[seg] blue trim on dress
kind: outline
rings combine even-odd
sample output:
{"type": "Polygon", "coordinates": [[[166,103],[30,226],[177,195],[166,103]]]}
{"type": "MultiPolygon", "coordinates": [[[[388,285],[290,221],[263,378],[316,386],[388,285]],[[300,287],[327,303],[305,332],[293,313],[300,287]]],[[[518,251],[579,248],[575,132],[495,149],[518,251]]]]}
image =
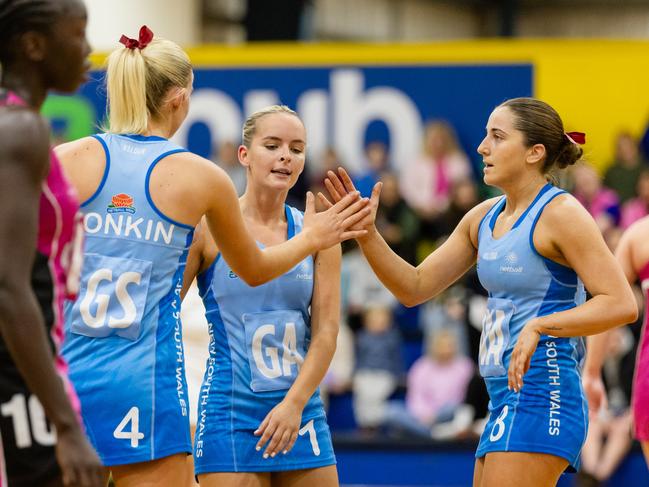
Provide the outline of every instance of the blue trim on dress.
{"type": "Polygon", "coordinates": [[[101,144],[105,153],[106,161],[104,171],[102,178],[98,187],[92,195],[86,200],[80,204],[80,207],[84,207],[86,206],[96,199],[103,189],[107,179],[110,167],[110,153],[107,145],[105,141],[99,134],[94,134],[90,136],[99,141],[101,144]]]}

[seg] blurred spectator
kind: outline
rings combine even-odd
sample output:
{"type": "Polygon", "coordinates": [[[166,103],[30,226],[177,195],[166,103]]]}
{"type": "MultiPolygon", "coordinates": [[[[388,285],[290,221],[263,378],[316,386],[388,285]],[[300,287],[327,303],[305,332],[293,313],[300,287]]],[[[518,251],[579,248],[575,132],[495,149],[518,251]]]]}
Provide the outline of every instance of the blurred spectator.
{"type": "Polygon", "coordinates": [[[632,223],[649,214],[649,168],[645,168],[639,175],[636,185],[636,192],[638,196],[626,202],[622,209],[621,223],[620,226],[624,229],[628,228],[632,223]]]}
{"type": "Polygon", "coordinates": [[[452,184],[450,195],[450,202],[448,207],[440,216],[437,221],[438,233],[444,238],[448,237],[458,225],[460,221],[469,210],[478,204],[480,200],[476,183],[471,179],[463,179],[457,181],[452,184]]]}
{"type": "Polygon", "coordinates": [[[365,164],[363,170],[353,177],[353,181],[356,188],[363,197],[370,197],[373,187],[379,180],[381,174],[388,169],[388,153],[386,145],[382,142],[378,141],[374,141],[367,144],[365,151],[365,164]]]}
{"type": "Polygon", "coordinates": [[[637,141],[627,132],[623,132],[617,135],[615,158],[612,165],[607,169],[604,179],[604,185],[616,192],[622,204],[636,196],[636,183],[642,171],[647,168],[646,164],[641,158],[637,141]]]}
{"type": "Polygon", "coordinates": [[[228,175],[233,182],[238,195],[242,195],[245,190],[246,184],[246,168],[239,163],[238,156],[238,147],[233,141],[222,141],[219,147],[217,156],[215,161],[228,175]]]}
{"type": "Polygon", "coordinates": [[[474,372],[474,363],[466,357],[459,354],[456,334],[447,329],[441,329],[431,335],[427,341],[427,353],[416,361],[408,372],[406,401],[394,401],[389,404],[386,416],[386,426],[390,429],[430,438],[432,425],[452,419],[457,408],[464,399],[467,386],[474,372]]]}
{"type": "Polygon", "coordinates": [[[455,285],[440,296],[427,302],[421,307],[419,316],[420,322],[420,327],[426,337],[433,337],[438,333],[445,330],[455,335],[456,347],[462,355],[469,356],[468,332],[467,327],[467,311],[465,303],[466,289],[461,285],[455,285]]]}
{"type": "Polygon", "coordinates": [[[310,163],[305,166],[305,170],[307,177],[310,189],[316,196],[319,191],[326,195],[329,195],[324,185],[324,180],[329,170],[336,172],[338,167],[343,165],[337,152],[333,147],[327,147],[324,151],[313,164],[310,163]]]}
{"type": "Polygon", "coordinates": [[[328,397],[330,393],[337,394],[341,394],[351,389],[352,379],[355,365],[354,350],[354,338],[353,333],[344,320],[341,320],[335,352],[328,370],[320,386],[321,395],[326,409],[328,405],[328,397]]]}
{"type": "Polygon", "coordinates": [[[603,486],[605,481],[613,474],[631,448],[632,440],[632,418],[630,408],[630,389],[628,369],[623,367],[623,357],[633,354],[633,335],[628,328],[618,328],[611,331],[607,358],[603,368],[603,373],[607,388],[608,402],[608,409],[590,415],[588,432],[586,440],[582,450],[582,468],[576,484],[580,487],[588,487],[603,486]]]}
{"type": "Polygon", "coordinates": [[[429,221],[438,215],[447,208],[453,183],[463,179],[472,178],[471,166],[468,158],[459,147],[454,129],[447,121],[433,121],[426,125],[423,152],[420,157],[405,165],[401,176],[400,187],[401,193],[410,206],[416,211],[421,218],[429,221]]]}
{"type": "Polygon", "coordinates": [[[363,328],[357,333],[356,350],[356,368],[353,380],[353,405],[356,422],[363,431],[374,432],[385,420],[387,399],[395,391],[403,372],[403,367],[401,355],[401,339],[398,329],[393,325],[391,308],[376,306],[367,309],[363,316],[363,328]]]}
{"type": "Polygon", "coordinates": [[[397,176],[393,173],[383,172],[380,178],[383,184],[376,220],[376,227],[391,248],[399,255],[411,264],[416,264],[416,251],[420,225],[417,216],[401,196],[399,192],[397,176]]]}
{"type": "Polygon", "coordinates": [[[358,330],[361,325],[361,317],[368,308],[381,307],[392,310],[397,302],[394,296],[377,278],[355,242],[351,241],[343,245],[346,250],[342,257],[341,280],[341,300],[343,313],[352,330],[358,330]]]}
{"type": "Polygon", "coordinates": [[[620,223],[620,212],[619,199],[613,190],[603,187],[601,178],[593,167],[587,164],[578,164],[574,169],[574,195],[594,218],[603,234],[620,223]]]}

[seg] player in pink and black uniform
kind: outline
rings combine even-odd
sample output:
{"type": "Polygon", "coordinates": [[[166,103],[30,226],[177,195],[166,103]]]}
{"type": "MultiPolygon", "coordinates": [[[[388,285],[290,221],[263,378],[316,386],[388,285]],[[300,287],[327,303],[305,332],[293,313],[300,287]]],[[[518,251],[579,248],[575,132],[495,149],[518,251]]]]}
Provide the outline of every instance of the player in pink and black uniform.
{"type": "Polygon", "coordinates": [[[7,478],[0,474],[0,486],[100,486],[102,481],[99,461],[86,439],[78,419],[78,403],[66,375],[66,366],[58,354],[62,338],[62,308],[64,297],[75,293],[75,236],[79,222],[77,198],[49,147],[49,135],[46,122],[38,113],[49,89],[73,93],[84,80],[89,50],[85,35],[86,9],[78,0],[0,0],[0,63],[2,70],[0,89],[0,256],[0,427],[5,458],[7,478]]]}

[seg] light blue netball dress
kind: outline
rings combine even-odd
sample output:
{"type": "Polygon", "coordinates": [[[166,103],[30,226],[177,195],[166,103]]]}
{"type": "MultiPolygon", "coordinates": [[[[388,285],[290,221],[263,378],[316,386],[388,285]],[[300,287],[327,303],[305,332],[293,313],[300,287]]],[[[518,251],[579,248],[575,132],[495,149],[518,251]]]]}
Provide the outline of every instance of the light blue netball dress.
{"type": "Polygon", "coordinates": [[[504,210],[506,198],[501,198],[484,217],[479,228],[478,257],[478,277],[489,294],[481,339],[479,359],[480,371],[485,380],[490,398],[488,422],[480,440],[476,456],[480,458],[490,452],[533,452],[550,454],[564,458],[576,469],[579,465],[580,451],[586,437],[588,420],[587,403],[582,390],[580,373],[584,349],[583,338],[559,338],[543,335],[532,358],[530,368],[524,377],[524,386],[519,393],[507,389],[507,373],[512,350],[524,325],[534,317],[548,315],[575,307],[585,301],[584,286],[573,270],[541,256],[534,247],[533,238],[534,228],[546,205],[563,191],[547,183],[508,233],[497,239],[492,236],[497,216],[504,210]]]}
{"type": "MultiPolygon", "coordinates": [[[[269,411],[282,401],[296,378],[308,350],[311,335],[310,310],[314,281],[314,262],[311,255],[282,276],[258,287],[250,287],[233,272],[219,254],[214,263],[198,277],[199,291],[205,305],[210,337],[209,356],[198,402],[198,422],[195,435],[194,454],[197,475],[212,472],[267,472],[315,468],[336,464],[329,430],[319,393],[315,392],[304,407],[298,438],[292,450],[286,455],[280,453],[273,458],[263,459],[264,450],[254,450],[259,438],[253,435],[269,411]]],[[[289,239],[301,230],[303,222],[302,212],[285,205],[289,239]]]]}
{"type": "Polygon", "coordinates": [[[66,336],[63,353],[70,366],[70,377],[79,396],[86,430],[104,465],[108,466],[147,461],[182,452],[191,452],[191,446],[180,315],[180,293],[188,248],[192,240],[193,228],[168,218],[154,205],[149,192],[149,178],[156,164],[166,156],[186,150],[160,137],[103,134],[95,136],[105,149],[106,169],[99,187],[91,198],[82,204],[85,230],[85,249],[80,291],[75,302],[68,304],[66,311],[66,336]]]}

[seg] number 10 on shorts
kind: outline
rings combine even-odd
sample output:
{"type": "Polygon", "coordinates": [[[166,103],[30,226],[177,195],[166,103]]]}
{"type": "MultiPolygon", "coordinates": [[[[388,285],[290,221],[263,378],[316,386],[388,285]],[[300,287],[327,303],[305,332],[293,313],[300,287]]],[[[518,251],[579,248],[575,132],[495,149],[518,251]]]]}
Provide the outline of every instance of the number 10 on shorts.
{"type": "Polygon", "coordinates": [[[139,408],[133,406],[127,413],[119,424],[115,429],[113,433],[114,438],[130,440],[130,447],[137,448],[140,440],[144,439],[144,434],[139,431],[139,408]],[[130,422],[130,431],[126,430],[130,422]]]}

